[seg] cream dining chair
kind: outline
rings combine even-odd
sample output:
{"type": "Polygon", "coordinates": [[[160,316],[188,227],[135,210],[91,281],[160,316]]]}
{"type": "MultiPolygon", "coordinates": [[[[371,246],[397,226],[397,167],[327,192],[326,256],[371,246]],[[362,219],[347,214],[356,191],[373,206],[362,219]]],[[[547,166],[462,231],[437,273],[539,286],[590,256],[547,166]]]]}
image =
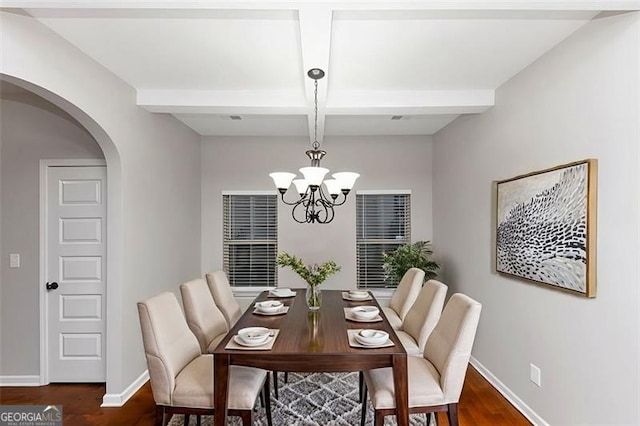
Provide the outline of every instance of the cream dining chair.
{"type": "Polygon", "coordinates": [[[383,311],[389,322],[394,329],[400,329],[403,321],[407,313],[414,303],[416,299],[424,281],[425,272],[418,268],[410,268],[403,276],[392,296],[388,307],[383,307],[383,311]]]}
{"type": "Polygon", "coordinates": [[[408,355],[421,356],[423,352],[428,338],[434,329],[441,316],[448,288],[445,284],[433,279],[426,282],[420,291],[416,300],[407,313],[405,317],[400,330],[395,331],[408,355]]]}
{"type": "MultiPolygon", "coordinates": [[[[166,425],[173,414],[180,413],[185,414],[208,415],[214,407],[213,392],[213,355],[202,354],[197,340],[187,325],[176,297],[173,293],[166,292],[138,303],[138,309],[145,352],[153,396],[156,403],[156,424],[166,425]]],[[[244,426],[251,425],[253,420],[253,408],[260,392],[264,391],[268,426],[272,425],[267,372],[263,370],[239,366],[231,366],[229,370],[229,381],[228,412],[230,416],[240,416],[244,426]]]]}
{"type": "Polygon", "coordinates": [[[240,306],[234,297],[232,289],[225,272],[221,270],[217,270],[206,274],[206,280],[215,303],[223,314],[230,330],[240,317],[241,317],[242,313],[240,306]]]}
{"type": "MultiPolygon", "coordinates": [[[[407,356],[409,410],[410,414],[419,413],[427,413],[427,425],[430,420],[430,413],[441,411],[447,412],[450,426],[458,426],[458,405],[479,320],[481,309],[481,304],[465,295],[458,293],[453,295],[445,307],[439,322],[427,340],[423,357],[407,356]]],[[[391,367],[365,371],[365,385],[362,409],[361,426],[364,426],[366,415],[366,395],[369,390],[375,412],[373,425],[382,426],[385,416],[396,414],[393,374],[391,367]]]]}
{"type": "MultiPolygon", "coordinates": [[[[217,306],[223,314],[227,322],[228,327],[230,330],[233,326],[242,315],[242,311],[239,304],[234,298],[232,289],[226,274],[223,270],[219,270],[205,274],[209,289],[217,306]]],[[[279,389],[278,384],[277,371],[273,371],[274,393],[277,400],[279,397],[279,389]]],[[[288,373],[285,373],[285,382],[288,382],[288,373]]]]}
{"type": "Polygon", "coordinates": [[[202,354],[212,353],[229,330],[226,320],[223,314],[216,305],[207,283],[204,279],[196,279],[181,285],[180,287],[187,324],[199,342],[202,354]]]}

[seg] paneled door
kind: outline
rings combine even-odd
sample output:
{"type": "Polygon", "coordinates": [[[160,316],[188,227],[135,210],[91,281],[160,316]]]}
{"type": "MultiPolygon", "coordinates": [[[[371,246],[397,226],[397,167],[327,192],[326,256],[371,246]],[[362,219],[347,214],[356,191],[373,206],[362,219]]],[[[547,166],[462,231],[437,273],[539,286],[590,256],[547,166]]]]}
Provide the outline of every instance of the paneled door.
{"type": "Polygon", "coordinates": [[[96,166],[51,167],[47,169],[46,232],[46,284],[46,295],[48,340],[47,349],[49,382],[104,382],[106,377],[105,371],[106,251],[106,167],[96,166]]]}

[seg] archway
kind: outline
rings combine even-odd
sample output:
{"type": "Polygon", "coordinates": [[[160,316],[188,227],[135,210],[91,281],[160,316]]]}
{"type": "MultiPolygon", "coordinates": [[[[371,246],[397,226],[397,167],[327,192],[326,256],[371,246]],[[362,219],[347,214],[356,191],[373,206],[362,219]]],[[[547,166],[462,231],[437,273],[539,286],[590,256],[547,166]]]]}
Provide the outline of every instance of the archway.
{"type": "MultiPolygon", "coordinates": [[[[0,74],[0,79],[15,85],[39,96],[56,106],[68,114],[89,132],[103,151],[107,166],[107,195],[108,199],[107,212],[107,220],[109,225],[107,229],[107,255],[106,278],[107,282],[106,303],[106,364],[107,394],[109,390],[109,382],[118,381],[121,373],[118,364],[113,362],[117,355],[120,345],[120,334],[121,322],[115,310],[122,298],[122,277],[123,273],[122,250],[123,240],[122,221],[121,163],[119,153],[111,138],[101,126],[91,117],[78,107],[60,96],[45,88],[26,80],[5,74],[0,74]]],[[[41,383],[44,384],[46,367],[44,357],[40,358],[40,373],[41,383]]],[[[43,324],[41,319],[40,326],[40,334],[43,335],[43,324]]]]}

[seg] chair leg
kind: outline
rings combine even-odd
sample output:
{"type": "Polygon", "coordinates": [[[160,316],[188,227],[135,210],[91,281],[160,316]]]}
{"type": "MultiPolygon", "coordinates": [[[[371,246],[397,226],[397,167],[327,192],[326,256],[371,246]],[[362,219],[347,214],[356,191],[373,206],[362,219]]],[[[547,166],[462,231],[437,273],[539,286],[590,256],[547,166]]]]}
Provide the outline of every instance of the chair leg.
{"type": "Polygon", "coordinates": [[[264,393],[260,393],[260,395],[259,395],[261,407],[265,407],[265,404],[264,393]]]}
{"type": "Polygon", "coordinates": [[[453,404],[448,404],[448,407],[447,414],[450,426],[457,426],[459,425],[458,418],[458,408],[457,403],[451,403],[453,404]]]}
{"type": "Polygon", "coordinates": [[[374,426],[383,426],[384,422],[384,417],[385,417],[382,411],[376,410],[374,408],[374,426]]]}
{"type": "Polygon", "coordinates": [[[365,402],[365,398],[363,397],[364,387],[364,375],[362,371],[360,371],[359,374],[359,402],[365,402]]]}
{"type": "Polygon", "coordinates": [[[361,382],[361,386],[360,397],[362,406],[361,411],[361,419],[360,426],[364,426],[365,424],[366,419],[367,401],[367,389],[366,384],[362,383],[361,382]]]}
{"type": "Polygon", "coordinates": [[[426,413],[426,424],[427,426],[431,426],[431,423],[432,413],[426,413]]]}
{"type": "Polygon", "coordinates": [[[284,375],[284,383],[288,383],[288,372],[285,372],[284,375]]]}
{"type": "Polygon", "coordinates": [[[270,382],[268,376],[263,389],[264,398],[265,402],[265,406],[267,421],[268,426],[272,426],[271,402],[270,393],[270,382]]]}
{"type": "Polygon", "coordinates": [[[241,417],[243,426],[252,426],[253,420],[253,410],[245,410],[241,412],[240,417],[241,417]]]}
{"type": "Polygon", "coordinates": [[[189,425],[190,417],[190,415],[189,414],[185,414],[184,417],[184,425],[187,426],[189,425]]]}
{"type": "Polygon", "coordinates": [[[201,426],[201,417],[202,417],[201,415],[197,415],[196,418],[196,426],[201,426]]]}
{"type": "Polygon", "coordinates": [[[165,416],[164,409],[162,406],[156,405],[155,425],[158,426],[164,426],[165,424],[165,416]]]}
{"type": "Polygon", "coordinates": [[[278,386],[278,372],[274,370],[275,371],[272,371],[273,378],[274,390],[275,398],[278,399],[279,399],[278,386]]]}

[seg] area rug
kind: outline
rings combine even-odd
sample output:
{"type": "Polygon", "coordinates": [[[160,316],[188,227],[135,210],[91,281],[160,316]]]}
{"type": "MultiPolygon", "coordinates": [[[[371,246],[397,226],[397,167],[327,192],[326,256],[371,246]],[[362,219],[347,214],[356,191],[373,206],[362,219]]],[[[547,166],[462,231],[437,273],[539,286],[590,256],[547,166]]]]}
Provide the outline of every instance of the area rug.
{"type": "MultiPolygon", "coordinates": [[[[358,401],[358,373],[310,373],[306,374],[288,373],[288,383],[283,382],[284,374],[279,373],[279,399],[271,398],[273,426],[355,426],[360,424],[361,405],[358,401]]],[[[257,404],[257,410],[254,414],[254,425],[267,426],[264,408],[257,404]]],[[[410,426],[426,426],[426,418],[424,414],[410,415],[410,426]]],[[[169,426],[184,426],[184,416],[173,416],[169,426]]],[[[373,410],[369,401],[368,404],[366,425],[373,425],[373,410]]],[[[241,426],[240,417],[229,417],[228,426],[241,426]]],[[[396,426],[396,421],[394,416],[386,416],[384,426],[396,426]]],[[[202,426],[212,426],[212,418],[205,415],[202,419],[202,426]]],[[[195,416],[191,416],[189,426],[194,426],[196,422],[195,416]]]]}

